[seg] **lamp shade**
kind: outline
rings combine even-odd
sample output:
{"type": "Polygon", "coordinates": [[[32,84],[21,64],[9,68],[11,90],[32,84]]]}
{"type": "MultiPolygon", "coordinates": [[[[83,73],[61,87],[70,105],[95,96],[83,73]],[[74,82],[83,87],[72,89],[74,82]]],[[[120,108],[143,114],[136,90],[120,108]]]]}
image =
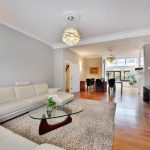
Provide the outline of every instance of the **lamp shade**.
{"type": "Polygon", "coordinates": [[[62,39],[63,42],[70,46],[73,46],[77,44],[80,40],[80,34],[78,30],[72,27],[70,28],[68,28],[63,32],[62,39]]]}

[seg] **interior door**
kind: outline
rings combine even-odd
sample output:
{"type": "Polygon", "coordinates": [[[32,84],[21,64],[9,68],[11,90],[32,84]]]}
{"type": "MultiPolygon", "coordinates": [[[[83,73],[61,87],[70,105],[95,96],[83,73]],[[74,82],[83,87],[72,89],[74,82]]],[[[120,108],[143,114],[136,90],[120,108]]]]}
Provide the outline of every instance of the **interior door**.
{"type": "Polygon", "coordinates": [[[79,65],[77,64],[71,64],[70,67],[70,93],[73,93],[81,91],[80,90],[80,72],[79,65]]]}

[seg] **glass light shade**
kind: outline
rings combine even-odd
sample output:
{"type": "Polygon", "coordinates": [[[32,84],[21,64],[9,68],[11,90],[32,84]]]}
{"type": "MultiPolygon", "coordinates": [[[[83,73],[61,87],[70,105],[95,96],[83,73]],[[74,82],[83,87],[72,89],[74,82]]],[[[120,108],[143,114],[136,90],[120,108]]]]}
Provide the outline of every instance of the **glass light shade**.
{"type": "Polygon", "coordinates": [[[114,57],[111,53],[107,58],[107,61],[111,62],[110,63],[114,61],[116,59],[115,56],[114,57]]]}
{"type": "Polygon", "coordinates": [[[66,29],[63,34],[62,37],[62,41],[67,44],[67,45],[72,46],[76,45],[80,40],[80,34],[78,30],[72,27],[67,29],[66,29]]]}

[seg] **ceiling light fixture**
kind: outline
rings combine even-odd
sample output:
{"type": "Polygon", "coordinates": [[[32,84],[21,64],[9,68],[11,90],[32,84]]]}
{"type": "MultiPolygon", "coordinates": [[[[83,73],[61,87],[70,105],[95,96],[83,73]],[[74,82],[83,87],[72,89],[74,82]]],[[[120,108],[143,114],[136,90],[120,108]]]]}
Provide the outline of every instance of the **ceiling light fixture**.
{"type": "Polygon", "coordinates": [[[77,44],[80,40],[80,34],[78,30],[72,27],[70,28],[68,28],[63,32],[62,39],[63,42],[70,46],[73,46],[77,44]]]}
{"type": "Polygon", "coordinates": [[[112,49],[111,51],[110,49],[110,53],[108,57],[107,56],[107,61],[111,62],[110,63],[114,61],[116,59],[114,55],[111,54],[112,49]]]}
{"type": "MultiPolygon", "coordinates": [[[[62,35],[62,41],[68,45],[71,46],[77,45],[75,44],[79,43],[80,39],[80,33],[77,29],[73,27],[68,27],[70,28],[65,29],[62,35]]],[[[67,24],[71,24],[71,26],[74,26],[72,25],[80,20],[80,19],[79,15],[75,12],[71,11],[67,11],[69,12],[65,12],[64,15],[63,15],[67,24]]]]}

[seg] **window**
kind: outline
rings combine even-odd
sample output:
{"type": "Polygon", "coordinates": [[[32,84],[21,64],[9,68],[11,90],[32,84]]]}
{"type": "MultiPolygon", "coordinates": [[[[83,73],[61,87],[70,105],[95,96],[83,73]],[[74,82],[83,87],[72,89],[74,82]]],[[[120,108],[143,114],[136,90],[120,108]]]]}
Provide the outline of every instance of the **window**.
{"type": "Polygon", "coordinates": [[[116,81],[120,81],[121,79],[121,71],[107,71],[106,76],[107,74],[107,80],[114,78],[115,78],[116,81]]]}
{"type": "Polygon", "coordinates": [[[137,58],[126,58],[122,59],[117,59],[115,60],[111,63],[107,61],[106,62],[106,66],[109,67],[123,66],[136,66],[137,62],[137,58]]]}
{"type": "Polygon", "coordinates": [[[121,71],[116,71],[114,72],[115,74],[115,79],[116,81],[120,81],[121,79],[121,71]]]}
{"type": "Polygon", "coordinates": [[[124,80],[127,81],[129,80],[130,72],[131,71],[124,71],[124,80]]]}
{"type": "Polygon", "coordinates": [[[114,78],[114,72],[108,72],[108,79],[110,79],[114,78]]]}
{"type": "Polygon", "coordinates": [[[118,59],[116,60],[117,62],[117,66],[125,66],[125,59],[118,59]]]}
{"type": "Polygon", "coordinates": [[[126,61],[126,66],[136,66],[136,63],[137,59],[135,58],[127,58],[126,61]]]}
{"type": "Polygon", "coordinates": [[[107,61],[106,60],[107,66],[116,66],[116,60],[114,60],[114,61],[110,63],[111,62],[107,61]]]}

